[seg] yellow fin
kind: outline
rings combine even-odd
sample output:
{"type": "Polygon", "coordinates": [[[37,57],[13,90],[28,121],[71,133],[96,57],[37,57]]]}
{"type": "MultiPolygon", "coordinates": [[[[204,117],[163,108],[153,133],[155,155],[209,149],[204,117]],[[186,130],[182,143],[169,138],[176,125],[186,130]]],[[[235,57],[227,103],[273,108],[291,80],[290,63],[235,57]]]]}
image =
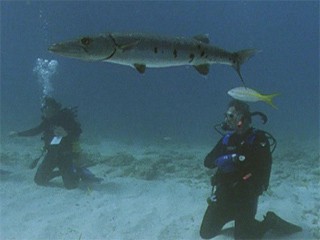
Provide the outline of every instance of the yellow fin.
{"type": "Polygon", "coordinates": [[[276,105],[272,102],[273,98],[280,95],[279,93],[273,93],[275,94],[261,95],[262,96],[261,100],[272,106],[273,108],[278,109],[276,105]]]}

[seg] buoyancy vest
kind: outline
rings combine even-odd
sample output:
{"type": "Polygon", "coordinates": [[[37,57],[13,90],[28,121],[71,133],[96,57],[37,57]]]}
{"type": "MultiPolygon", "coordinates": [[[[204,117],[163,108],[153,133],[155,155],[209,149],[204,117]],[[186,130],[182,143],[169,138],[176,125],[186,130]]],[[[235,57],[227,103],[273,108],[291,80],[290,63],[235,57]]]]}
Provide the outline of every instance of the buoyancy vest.
{"type": "MultiPolygon", "coordinates": [[[[261,130],[253,129],[252,128],[252,132],[248,134],[240,144],[239,146],[231,146],[230,143],[230,139],[234,132],[229,132],[224,136],[222,140],[222,144],[225,146],[225,150],[226,152],[244,154],[246,153],[242,153],[242,149],[244,151],[248,150],[248,147],[252,146],[258,142],[256,142],[257,138],[260,139],[258,136],[263,135],[265,136],[265,140],[268,141],[269,146],[270,146],[270,141],[267,133],[261,130]]],[[[265,170],[264,169],[263,177],[259,176],[259,178],[262,177],[262,179],[261,183],[264,187],[264,191],[268,188],[270,175],[271,171],[272,159],[271,154],[272,152],[269,147],[270,154],[270,157],[266,157],[266,156],[260,159],[260,160],[263,165],[265,170]]],[[[246,176],[241,176],[242,178],[246,176]]]]}

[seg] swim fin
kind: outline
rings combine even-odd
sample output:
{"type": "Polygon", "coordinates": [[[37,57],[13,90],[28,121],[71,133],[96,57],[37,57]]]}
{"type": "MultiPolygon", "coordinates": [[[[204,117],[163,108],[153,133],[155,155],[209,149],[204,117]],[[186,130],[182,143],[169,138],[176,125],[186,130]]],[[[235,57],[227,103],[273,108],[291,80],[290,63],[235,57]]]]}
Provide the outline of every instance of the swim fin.
{"type": "Polygon", "coordinates": [[[80,167],[76,169],[79,176],[82,181],[88,182],[92,182],[101,183],[103,180],[103,178],[96,177],[90,170],[84,167],[80,167]]]}
{"type": "Polygon", "coordinates": [[[302,228],[299,226],[292,223],[286,221],[281,218],[271,211],[268,211],[265,217],[265,222],[267,222],[269,226],[270,229],[273,230],[278,233],[286,235],[296,233],[302,231],[302,228]]]}
{"type": "Polygon", "coordinates": [[[57,177],[61,176],[61,171],[59,170],[55,170],[53,171],[52,171],[48,177],[48,181],[49,181],[57,177]]]}

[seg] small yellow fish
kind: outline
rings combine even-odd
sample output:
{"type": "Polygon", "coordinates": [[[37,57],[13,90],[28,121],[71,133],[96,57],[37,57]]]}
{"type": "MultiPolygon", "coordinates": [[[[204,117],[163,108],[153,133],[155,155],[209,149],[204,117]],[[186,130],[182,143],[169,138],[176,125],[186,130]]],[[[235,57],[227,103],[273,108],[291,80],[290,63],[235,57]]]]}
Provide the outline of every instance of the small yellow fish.
{"type": "Polygon", "coordinates": [[[277,109],[277,108],[272,101],[274,97],[275,97],[281,94],[277,93],[271,94],[261,94],[255,90],[245,87],[237,87],[232,89],[227,92],[229,95],[235,99],[242,101],[253,102],[261,101],[265,102],[270,105],[274,108],[277,109]]]}

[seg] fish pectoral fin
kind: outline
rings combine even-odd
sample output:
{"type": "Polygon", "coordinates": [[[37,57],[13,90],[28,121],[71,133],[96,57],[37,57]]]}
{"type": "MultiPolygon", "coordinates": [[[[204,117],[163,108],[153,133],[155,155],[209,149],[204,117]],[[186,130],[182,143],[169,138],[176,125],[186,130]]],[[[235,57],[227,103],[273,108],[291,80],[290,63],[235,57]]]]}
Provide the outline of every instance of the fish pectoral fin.
{"type": "Polygon", "coordinates": [[[202,75],[207,75],[209,73],[209,69],[210,65],[208,64],[202,64],[200,65],[194,65],[194,68],[202,75]]]}
{"type": "Polygon", "coordinates": [[[127,51],[132,49],[134,48],[139,44],[140,40],[137,40],[137,41],[126,44],[118,45],[118,47],[123,53],[123,51],[127,51]]]}
{"type": "Polygon", "coordinates": [[[133,65],[136,70],[140,73],[144,73],[146,68],[146,65],[144,64],[135,64],[133,65]]]}
{"type": "Polygon", "coordinates": [[[201,35],[197,35],[193,37],[194,39],[203,43],[209,44],[210,41],[208,35],[202,34],[201,35]]]}

